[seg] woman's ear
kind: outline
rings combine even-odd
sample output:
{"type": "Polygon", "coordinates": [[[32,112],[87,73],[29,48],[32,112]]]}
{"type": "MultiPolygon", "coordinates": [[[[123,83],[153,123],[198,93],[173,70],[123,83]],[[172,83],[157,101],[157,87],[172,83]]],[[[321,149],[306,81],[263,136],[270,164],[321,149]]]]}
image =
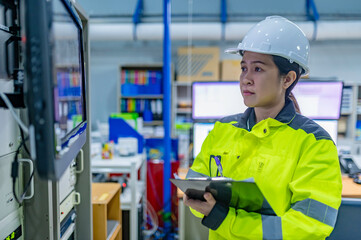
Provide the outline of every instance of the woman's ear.
{"type": "Polygon", "coordinates": [[[289,71],[283,78],[283,85],[284,89],[286,89],[290,86],[291,86],[294,81],[295,81],[297,76],[295,71],[289,71]]]}

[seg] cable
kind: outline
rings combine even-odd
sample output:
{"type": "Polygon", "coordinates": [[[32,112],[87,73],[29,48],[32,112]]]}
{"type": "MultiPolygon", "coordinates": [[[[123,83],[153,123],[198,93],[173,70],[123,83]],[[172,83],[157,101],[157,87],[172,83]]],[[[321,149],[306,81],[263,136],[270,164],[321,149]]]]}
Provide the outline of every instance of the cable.
{"type": "Polygon", "coordinates": [[[2,92],[0,92],[0,97],[1,97],[8,108],[16,121],[24,132],[27,134],[29,134],[29,130],[28,129],[20,119],[18,115],[16,114],[12,105],[10,101],[6,95],[2,92]]]}
{"type": "Polygon", "coordinates": [[[31,181],[34,175],[34,169],[32,172],[26,185],[25,186],[24,190],[19,199],[16,193],[15,184],[16,186],[16,180],[18,176],[19,163],[18,160],[18,155],[20,151],[21,147],[23,147],[28,139],[28,138],[24,139],[23,139],[21,143],[17,149],[15,155],[12,165],[11,171],[12,183],[12,189],[14,197],[17,202],[17,203],[21,205],[23,201],[27,191],[31,183],[31,181]]]}
{"type": "Polygon", "coordinates": [[[0,96],[3,100],[6,105],[14,118],[19,125],[22,139],[22,141],[18,148],[17,148],[11,170],[12,184],[13,194],[16,201],[20,204],[22,204],[22,202],[29,187],[34,174],[34,170],[32,173],[27,184],[26,183],[24,191],[21,195],[20,199],[17,197],[15,189],[16,180],[18,176],[18,167],[19,169],[18,155],[22,146],[24,146],[24,148],[29,155],[31,154],[25,144],[25,143],[28,139],[28,136],[25,140],[24,136],[24,132],[29,135],[29,131],[28,129],[20,119],[18,115],[15,112],[14,108],[11,103],[7,96],[2,92],[0,92],[0,96]]]}
{"type": "Polygon", "coordinates": [[[145,200],[146,202],[147,207],[147,211],[151,220],[152,225],[153,225],[151,229],[149,229],[143,230],[143,233],[147,236],[152,236],[157,230],[159,226],[158,217],[154,209],[150,203],[148,202],[150,201],[145,200]]]}
{"type": "MultiPolygon", "coordinates": [[[[22,131],[21,127],[19,127],[21,135],[21,138],[23,142],[27,142],[25,140],[23,129],[22,131]]],[[[28,149],[26,144],[24,144],[24,148],[28,155],[30,156],[31,155],[29,149],[28,149]]]]}
{"type": "Polygon", "coordinates": [[[358,171],[357,173],[356,173],[351,174],[350,172],[349,177],[353,179],[353,183],[354,182],[357,184],[361,184],[361,179],[359,178],[360,174],[358,171]]]}

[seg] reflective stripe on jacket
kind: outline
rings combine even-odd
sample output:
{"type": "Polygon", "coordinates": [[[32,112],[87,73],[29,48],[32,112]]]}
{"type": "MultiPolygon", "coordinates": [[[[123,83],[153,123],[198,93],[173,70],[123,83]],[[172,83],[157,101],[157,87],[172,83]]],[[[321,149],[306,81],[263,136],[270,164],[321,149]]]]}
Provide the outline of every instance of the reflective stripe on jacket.
{"type": "MultiPolygon", "coordinates": [[[[296,113],[292,101],[287,101],[285,106],[275,119],[268,118],[255,124],[254,108],[247,109],[245,113],[227,117],[216,123],[213,130],[209,134],[203,144],[201,149],[186,177],[197,175],[217,176],[217,168],[214,160],[209,156],[220,156],[223,169],[223,176],[239,180],[253,177],[276,215],[270,215],[226,207],[217,203],[208,216],[203,218],[202,223],[210,228],[209,239],[325,239],[333,230],[341,200],[342,183],[337,150],[328,133],[313,121],[296,113]]],[[[199,218],[204,216],[192,210],[199,218]]]]}

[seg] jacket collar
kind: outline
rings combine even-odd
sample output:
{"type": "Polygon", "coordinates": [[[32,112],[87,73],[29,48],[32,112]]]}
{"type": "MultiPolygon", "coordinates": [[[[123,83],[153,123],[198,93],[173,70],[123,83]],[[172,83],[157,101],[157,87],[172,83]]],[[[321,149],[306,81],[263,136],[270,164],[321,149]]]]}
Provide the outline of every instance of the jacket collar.
{"type": "Polygon", "coordinates": [[[287,97],[285,105],[283,108],[276,117],[275,119],[282,123],[289,124],[294,118],[296,114],[296,110],[292,101],[288,98],[287,97]]]}
{"type": "MultiPolygon", "coordinates": [[[[285,105],[282,109],[278,114],[275,119],[276,120],[282,123],[288,124],[292,121],[296,114],[296,110],[293,103],[290,99],[286,99],[285,105]]],[[[246,128],[249,132],[250,131],[256,123],[256,120],[254,108],[247,108],[243,115],[242,114],[241,120],[238,124],[238,127],[246,128]]]]}

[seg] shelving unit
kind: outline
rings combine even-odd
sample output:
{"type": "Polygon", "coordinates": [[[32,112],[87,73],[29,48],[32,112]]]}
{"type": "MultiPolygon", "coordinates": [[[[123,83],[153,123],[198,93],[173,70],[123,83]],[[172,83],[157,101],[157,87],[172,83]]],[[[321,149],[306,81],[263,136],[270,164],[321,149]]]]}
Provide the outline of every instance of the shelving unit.
{"type": "Polygon", "coordinates": [[[155,128],[163,125],[163,65],[161,64],[142,64],[138,65],[125,65],[119,67],[119,78],[117,90],[118,95],[117,108],[120,113],[130,112],[134,112],[138,113],[140,117],[143,117],[143,125],[148,128],[149,136],[147,137],[160,137],[154,134],[159,133],[155,128]]]}
{"type": "Polygon", "coordinates": [[[357,120],[356,111],[358,91],[359,90],[357,85],[355,84],[345,84],[344,87],[342,99],[341,114],[339,121],[338,134],[339,138],[349,139],[350,140],[354,140],[356,136],[355,133],[356,122],[357,120]]]}
{"type": "MultiPolygon", "coordinates": [[[[184,121],[182,120],[187,120],[191,121],[192,117],[191,115],[192,113],[192,91],[191,93],[192,86],[192,82],[182,82],[174,81],[172,87],[172,99],[173,97],[172,106],[172,116],[173,122],[174,124],[184,121]]],[[[177,135],[176,130],[174,125],[172,135],[175,136],[177,135]]]]}
{"type": "MultiPolygon", "coordinates": [[[[119,112],[138,112],[142,116],[145,107],[151,107],[150,105],[150,101],[155,100],[163,100],[162,80],[163,82],[162,64],[145,64],[143,65],[125,65],[119,67],[119,78],[117,90],[118,96],[118,100],[117,104],[119,112]],[[134,100],[141,100],[142,104],[141,108],[131,109],[130,106],[124,106],[124,101],[131,101],[134,100]],[[147,101],[149,106],[144,106],[147,101]]],[[[154,111],[157,109],[148,109],[154,111]]]]}
{"type": "MultiPolygon", "coordinates": [[[[103,160],[99,155],[93,157],[91,162],[92,166],[92,173],[117,173],[130,174],[130,182],[128,183],[128,187],[121,196],[120,200],[122,204],[121,205],[121,210],[130,210],[130,233],[131,239],[138,239],[137,233],[138,221],[139,221],[137,208],[141,199],[146,197],[146,188],[143,186],[146,186],[146,154],[138,154],[138,155],[127,157],[116,157],[112,159],[103,160]],[[140,181],[138,181],[138,171],[140,168],[140,181]]],[[[141,201],[144,203],[145,201],[141,201]]]]}
{"type": "Polygon", "coordinates": [[[143,125],[146,126],[155,126],[160,125],[158,126],[163,126],[163,121],[159,120],[160,121],[145,122],[143,122],[143,125]]]}
{"type": "MultiPolygon", "coordinates": [[[[117,91],[117,108],[120,113],[133,112],[137,112],[141,118],[143,116],[143,126],[149,128],[150,134],[146,137],[153,137],[157,138],[161,137],[157,127],[163,126],[163,88],[162,90],[163,82],[163,64],[159,63],[159,64],[124,65],[119,67],[119,73],[117,91]],[[147,114],[143,114],[145,110],[147,110],[147,114]]],[[[171,76],[174,76],[173,65],[171,68],[171,76]]],[[[172,123],[175,117],[172,114],[172,123]]]]}
{"type": "Polygon", "coordinates": [[[114,239],[119,240],[121,239],[122,223],[120,204],[120,194],[121,188],[120,184],[116,183],[92,183],[92,197],[93,219],[93,236],[94,240],[105,240],[103,239],[112,240],[114,239]]]}
{"type": "Polygon", "coordinates": [[[357,126],[357,122],[361,120],[361,107],[360,103],[361,99],[361,85],[357,83],[345,83],[344,86],[343,97],[341,111],[341,116],[339,120],[338,131],[338,146],[349,146],[352,154],[361,154],[361,126],[357,126]]]}

